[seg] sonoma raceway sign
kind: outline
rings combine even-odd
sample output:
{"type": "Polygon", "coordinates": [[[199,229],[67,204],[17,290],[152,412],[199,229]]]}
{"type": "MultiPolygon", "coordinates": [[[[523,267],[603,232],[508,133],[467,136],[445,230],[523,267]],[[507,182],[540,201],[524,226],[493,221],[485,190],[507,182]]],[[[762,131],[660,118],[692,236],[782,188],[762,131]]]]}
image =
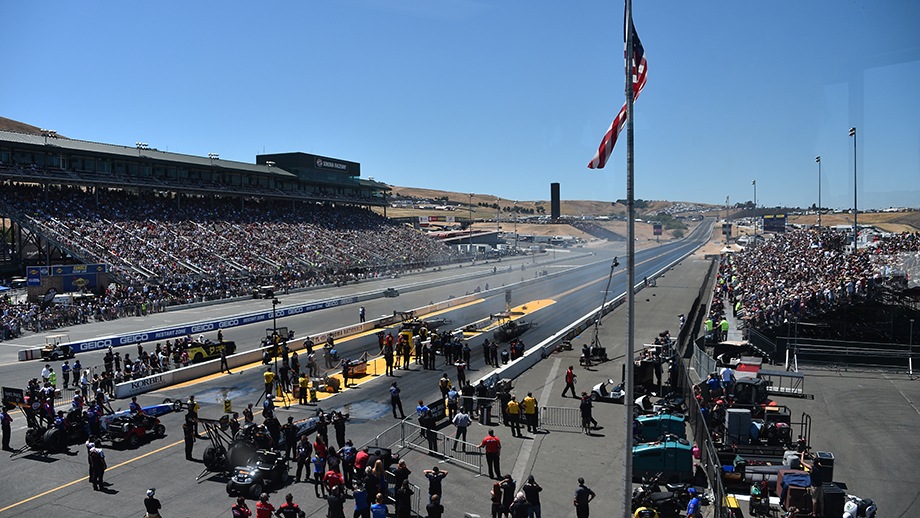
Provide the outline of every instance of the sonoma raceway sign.
{"type": "MultiPolygon", "coordinates": [[[[271,320],[274,313],[270,310],[211,321],[201,322],[180,326],[106,337],[67,343],[75,352],[82,352],[174,338],[184,336],[271,320]]],[[[358,302],[358,297],[348,297],[301,305],[291,306],[277,309],[274,314],[278,318],[306,313],[358,302]]]]}

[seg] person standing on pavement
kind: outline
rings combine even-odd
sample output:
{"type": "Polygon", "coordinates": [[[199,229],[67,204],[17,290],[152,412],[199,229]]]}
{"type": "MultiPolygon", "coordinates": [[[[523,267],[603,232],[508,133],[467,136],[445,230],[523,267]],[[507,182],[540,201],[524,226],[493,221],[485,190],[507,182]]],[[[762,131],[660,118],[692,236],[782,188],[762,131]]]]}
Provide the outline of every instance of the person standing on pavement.
{"type": "Polygon", "coordinates": [[[231,507],[232,518],[249,518],[252,514],[251,510],[247,506],[245,497],[239,496],[237,499],[237,503],[231,507]]]}
{"type": "Polygon", "coordinates": [[[385,344],[384,347],[383,353],[385,361],[385,376],[393,376],[394,364],[394,350],[392,344],[385,344]]]}
{"type": "Polygon", "coordinates": [[[533,396],[531,392],[529,392],[522,402],[523,412],[526,419],[528,430],[531,433],[537,433],[538,429],[537,422],[537,401],[533,396]]]}
{"type": "Polygon", "coordinates": [[[354,509],[353,518],[371,518],[369,496],[362,483],[358,483],[354,489],[353,496],[355,508],[354,509]]]}
{"type": "Polygon", "coordinates": [[[461,438],[463,442],[461,451],[466,452],[465,446],[467,441],[467,434],[468,428],[472,422],[471,417],[461,409],[460,411],[455,414],[451,422],[456,428],[455,438],[452,450],[457,451],[457,440],[461,438]]]}
{"type": "Polygon", "coordinates": [[[189,422],[185,422],[182,426],[185,445],[185,452],[186,460],[194,461],[193,454],[193,446],[196,439],[193,428],[189,422]]]}
{"type": "Polygon", "coordinates": [[[144,501],[146,512],[145,518],[161,518],[159,511],[162,507],[160,501],[155,496],[155,488],[149,488],[146,493],[146,497],[144,501]]]}
{"type": "Polygon", "coordinates": [[[305,513],[297,504],[293,502],[293,495],[289,492],[285,497],[285,503],[281,505],[275,513],[276,516],[283,518],[305,518],[305,513]]]}
{"type": "Polygon", "coordinates": [[[299,401],[300,405],[306,405],[308,400],[309,387],[310,383],[310,379],[307,375],[307,373],[300,373],[298,382],[299,390],[299,401]]]}
{"type": "Polygon", "coordinates": [[[510,474],[506,474],[501,480],[502,496],[502,511],[505,517],[507,518],[511,516],[511,505],[514,501],[516,488],[516,483],[510,474]]]}
{"type": "Polygon", "coordinates": [[[446,395],[447,403],[446,402],[448,417],[449,419],[453,420],[457,412],[459,404],[460,395],[455,387],[450,387],[446,395]]]}
{"type": "Polygon", "coordinates": [[[491,518],[500,518],[504,515],[502,508],[502,491],[500,482],[495,481],[490,492],[491,508],[491,518]]]}
{"type": "Polygon", "coordinates": [[[71,367],[68,360],[65,360],[61,366],[62,382],[63,382],[62,387],[66,389],[70,386],[70,379],[71,367]]]}
{"type": "Polygon", "coordinates": [[[310,470],[309,465],[313,449],[307,434],[301,436],[300,440],[297,444],[296,453],[296,457],[297,469],[295,477],[295,483],[299,483],[301,480],[301,475],[306,465],[307,467],[306,479],[310,479],[310,470]]]}
{"type": "Polygon", "coordinates": [[[400,396],[401,390],[397,385],[397,382],[394,381],[389,389],[391,397],[391,405],[394,418],[405,419],[405,415],[403,409],[400,396]],[[399,411],[400,415],[398,418],[396,413],[397,407],[399,411]]]}
{"type": "Polygon", "coordinates": [[[498,437],[494,433],[494,429],[489,429],[486,437],[484,437],[479,446],[480,449],[485,448],[488,468],[490,478],[496,478],[501,477],[500,462],[501,443],[498,437]]]}
{"type": "Polygon", "coordinates": [[[528,518],[541,518],[540,495],[542,488],[535,480],[534,475],[529,475],[526,483],[521,487],[524,493],[527,501],[530,505],[528,513],[528,518]]]}
{"type": "Polygon", "coordinates": [[[591,489],[586,486],[583,478],[579,477],[578,480],[578,487],[575,492],[573,503],[576,509],[576,514],[577,518],[589,518],[589,503],[597,496],[591,489]]]}
{"type": "Polygon", "coordinates": [[[596,429],[598,426],[598,422],[593,417],[593,404],[591,398],[586,392],[582,392],[580,404],[580,409],[582,421],[582,427],[587,435],[589,432],[589,426],[596,429]]]}
{"type": "Polygon", "coordinates": [[[378,493],[375,499],[375,503],[371,507],[371,514],[372,518],[386,518],[388,514],[388,510],[385,504],[387,498],[382,494],[378,493]]]}
{"type": "Polygon", "coordinates": [[[429,499],[431,500],[436,495],[442,494],[442,480],[447,476],[448,472],[447,470],[441,471],[438,466],[434,466],[431,470],[424,470],[423,473],[429,482],[429,499]]]}
{"type": "Polygon", "coordinates": [[[12,451],[10,444],[11,428],[12,418],[4,406],[0,411],[0,428],[2,428],[2,449],[6,451],[12,451]]]}
{"type": "Polygon", "coordinates": [[[524,492],[520,490],[516,495],[509,508],[512,518],[528,518],[530,510],[530,505],[524,492]]]}
{"type": "Polygon", "coordinates": [[[285,445],[285,460],[290,460],[295,456],[297,445],[297,428],[293,421],[293,417],[289,416],[286,423],[281,428],[282,436],[284,437],[285,445]]]}
{"type": "Polygon", "coordinates": [[[100,491],[105,487],[104,478],[104,474],[107,467],[103,450],[97,446],[93,446],[89,451],[90,476],[89,479],[93,486],[94,490],[100,491]]]}
{"type": "Polygon", "coordinates": [[[520,405],[516,399],[516,396],[512,395],[510,400],[507,405],[506,409],[507,417],[506,422],[511,428],[513,438],[514,437],[522,437],[520,422],[521,422],[521,409],[520,405]]]}
{"type": "Polygon", "coordinates": [[[346,498],[345,492],[343,486],[339,485],[334,488],[329,494],[327,498],[328,509],[327,512],[327,518],[345,518],[344,509],[346,498]]]}
{"type": "Polygon", "coordinates": [[[442,518],[444,512],[444,508],[442,504],[440,504],[440,495],[436,494],[431,496],[430,503],[426,505],[427,518],[442,518]]]}
{"type": "Polygon", "coordinates": [[[564,398],[570,389],[572,393],[572,397],[578,397],[575,388],[576,376],[573,370],[573,366],[570,365],[567,370],[565,374],[565,381],[566,383],[565,388],[562,394],[564,398]]]}
{"type": "Polygon", "coordinates": [[[364,306],[360,306],[358,312],[359,316],[359,320],[360,324],[365,322],[366,314],[365,308],[364,306]]]}
{"type": "Polygon", "coordinates": [[[269,501],[269,494],[262,492],[259,498],[259,501],[256,505],[256,518],[272,518],[273,513],[275,512],[275,508],[269,501]]]}
{"type": "Polygon", "coordinates": [[[397,488],[395,494],[395,510],[396,518],[411,518],[411,504],[413,492],[407,480],[403,480],[401,484],[396,485],[397,488]]]}
{"type": "Polygon", "coordinates": [[[346,357],[342,361],[342,367],[343,389],[350,387],[349,386],[349,361],[346,357]]]}
{"type": "Polygon", "coordinates": [[[228,363],[227,356],[225,348],[221,348],[220,353],[220,372],[224,372],[225,369],[228,374],[232,374],[228,363]]]}
{"type": "Polygon", "coordinates": [[[272,395],[272,390],[275,376],[272,370],[269,366],[263,374],[264,388],[264,395],[267,397],[272,395]]]}

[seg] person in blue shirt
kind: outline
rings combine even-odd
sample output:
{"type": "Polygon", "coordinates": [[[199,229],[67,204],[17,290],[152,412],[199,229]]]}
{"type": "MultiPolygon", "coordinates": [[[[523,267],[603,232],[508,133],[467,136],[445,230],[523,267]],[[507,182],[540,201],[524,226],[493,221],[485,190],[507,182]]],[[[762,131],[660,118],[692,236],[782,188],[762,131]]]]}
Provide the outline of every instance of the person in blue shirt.
{"type": "Polygon", "coordinates": [[[699,498],[695,489],[691,487],[688,490],[688,492],[692,497],[688,504],[686,512],[686,516],[689,518],[700,518],[701,516],[700,507],[701,503],[699,498]]]}
{"type": "Polygon", "coordinates": [[[325,472],[325,458],[315,454],[312,459],[313,467],[313,477],[315,484],[315,492],[317,497],[320,497],[320,490],[322,490],[322,497],[326,497],[326,491],[322,480],[325,472]]]}
{"type": "Polygon", "coordinates": [[[429,412],[429,407],[423,403],[422,399],[418,400],[418,405],[416,409],[417,415],[417,416],[421,416],[424,415],[428,410],[429,412]]]}
{"type": "Polygon", "coordinates": [[[129,405],[129,409],[132,414],[143,414],[143,411],[137,400],[136,396],[133,396],[129,405]]]}
{"type": "Polygon", "coordinates": [[[388,509],[384,502],[385,502],[385,496],[382,494],[378,494],[376,498],[376,503],[371,506],[371,514],[372,518],[386,518],[388,513],[388,509]]]}
{"type": "Polygon", "coordinates": [[[354,516],[355,518],[359,517],[364,518],[371,518],[371,508],[367,493],[364,487],[364,485],[359,483],[355,488],[353,494],[353,498],[355,503],[354,516]]]}

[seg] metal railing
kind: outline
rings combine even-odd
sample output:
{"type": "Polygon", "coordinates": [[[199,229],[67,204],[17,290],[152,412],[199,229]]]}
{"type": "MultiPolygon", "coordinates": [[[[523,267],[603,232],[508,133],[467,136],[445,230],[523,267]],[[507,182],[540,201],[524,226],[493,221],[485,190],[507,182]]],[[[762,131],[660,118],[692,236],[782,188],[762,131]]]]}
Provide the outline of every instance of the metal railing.
{"type": "Polygon", "coordinates": [[[690,357],[690,366],[696,373],[696,378],[693,382],[699,382],[706,379],[710,373],[718,372],[716,360],[711,357],[702,349],[698,346],[694,344],[692,346],[692,353],[690,357]]]}
{"type": "Polygon", "coordinates": [[[722,516],[723,499],[725,492],[721,476],[721,465],[712,440],[711,435],[702,413],[698,402],[693,392],[692,385],[684,364],[681,363],[681,375],[683,379],[682,388],[683,396],[688,409],[687,417],[693,432],[693,440],[700,450],[699,465],[705,472],[712,495],[713,516],[718,517],[722,516]]]}
{"type": "MultiPolygon", "coordinates": [[[[410,489],[414,492],[410,501],[411,509],[410,513],[421,517],[421,513],[424,508],[421,502],[421,489],[416,485],[409,482],[410,489]]],[[[396,500],[396,493],[399,489],[396,484],[395,474],[387,470],[384,474],[385,479],[387,483],[388,493],[387,495],[395,504],[396,500]]]]}
{"type": "Polygon", "coordinates": [[[422,427],[407,420],[403,420],[385,430],[357,449],[365,446],[390,448],[396,452],[407,449],[418,451],[443,457],[446,462],[454,463],[460,467],[471,469],[481,476],[483,455],[477,444],[454,439],[453,437],[433,429],[427,431],[422,427]],[[455,444],[458,449],[454,449],[455,444]]]}
{"type": "Polygon", "coordinates": [[[579,408],[545,406],[540,408],[538,415],[538,426],[542,427],[546,426],[550,426],[572,428],[581,428],[582,424],[581,416],[581,412],[579,408]]]}

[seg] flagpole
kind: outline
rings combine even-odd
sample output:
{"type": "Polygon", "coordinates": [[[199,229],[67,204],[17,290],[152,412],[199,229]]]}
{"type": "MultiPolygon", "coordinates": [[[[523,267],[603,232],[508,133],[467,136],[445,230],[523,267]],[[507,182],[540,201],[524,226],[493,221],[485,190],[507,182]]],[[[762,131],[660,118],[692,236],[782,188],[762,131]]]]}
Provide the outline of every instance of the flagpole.
{"type": "Polygon", "coordinates": [[[638,68],[639,62],[633,65],[634,53],[632,18],[632,0],[626,0],[625,28],[626,32],[626,115],[627,147],[626,151],[627,163],[626,185],[627,201],[627,325],[625,368],[625,438],[625,463],[623,505],[623,518],[631,518],[632,481],[633,465],[632,452],[634,439],[633,434],[633,423],[634,381],[635,305],[634,301],[636,280],[635,263],[635,214],[634,191],[634,138],[633,115],[634,92],[633,85],[633,67],[638,68]]]}

